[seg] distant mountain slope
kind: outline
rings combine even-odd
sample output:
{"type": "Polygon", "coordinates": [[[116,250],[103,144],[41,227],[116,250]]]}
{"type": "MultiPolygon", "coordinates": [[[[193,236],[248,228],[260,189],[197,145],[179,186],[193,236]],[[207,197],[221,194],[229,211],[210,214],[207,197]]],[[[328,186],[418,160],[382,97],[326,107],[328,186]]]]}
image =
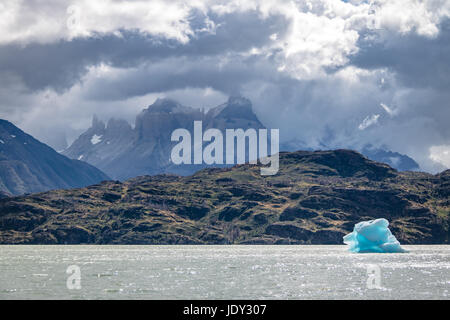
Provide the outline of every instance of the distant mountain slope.
{"type": "Polygon", "coordinates": [[[81,189],[59,190],[22,197],[0,199],[0,243],[45,243],[153,244],[342,244],[342,235],[351,231],[355,223],[365,220],[384,217],[391,222],[391,230],[401,243],[416,244],[449,243],[450,185],[450,169],[438,175],[416,172],[398,172],[387,165],[369,160],[356,152],[348,150],[280,153],[280,170],[276,176],[261,176],[257,165],[241,165],[230,168],[204,169],[191,176],[184,177],[167,175],[137,177],[125,182],[111,181],[81,189]]]}
{"type": "Polygon", "coordinates": [[[369,159],[380,162],[386,163],[395,168],[401,171],[418,171],[420,168],[417,162],[408,156],[397,152],[393,152],[388,150],[366,146],[360,152],[369,158],[369,159]]]}
{"type": "Polygon", "coordinates": [[[81,159],[99,168],[113,178],[123,180],[141,175],[150,175],[162,173],[172,173],[186,175],[194,173],[205,166],[202,165],[187,165],[177,166],[170,162],[171,149],[177,142],[171,142],[171,134],[175,129],[183,128],[193,132],[193,124],[195,120],[202,120],[204,131],[208,128],[216,128],[222,130],[236,128],[251,128],[258,129],[264,127],[253,112],[251,102],[247,99],[240,97],[231,97],[226,103],[211,109],[205,114],[201,110],[183,106],[177,102],[169,99],[159,99],[137,116],[134,130],[126,121],[112,119],[106,125],[94,118],[92,126],[75,141],[63,154],[73,159],[81,159]]]}
{"type": "MultiPolygon", "coordinates": [[[[366,145],[363,147],[358,149],[359,152],[371,160],[379,162],[385,163],[394,168],[401,171],[419,171],[420,169],[419,164],[413,159],[407,155],[392,151],[382,148],[375,147],[371,145],[366,145]]],[[[280,150],[283,151],[294,152],[292,151],[302,150],[313,151],[313,149],[307,147],[303,141],[296,139],[294,139],[289,141],[285,142],[280,145],[280,150]]],[[[320,149],[334,149],[330,147],[324,146],[320,149]]]]}
{"type": "Polygon", "coordinates": [[[81,161],[72,160],[58,153],[48,146],[40,142],[24,132],[9,122],[4,120],[0,120],[0,190],[4,194],[11,194],[15,195],[27,193],[39,192],[54,189],[82,187],[109,179],[104,173],[92,166],[81,161]]]}

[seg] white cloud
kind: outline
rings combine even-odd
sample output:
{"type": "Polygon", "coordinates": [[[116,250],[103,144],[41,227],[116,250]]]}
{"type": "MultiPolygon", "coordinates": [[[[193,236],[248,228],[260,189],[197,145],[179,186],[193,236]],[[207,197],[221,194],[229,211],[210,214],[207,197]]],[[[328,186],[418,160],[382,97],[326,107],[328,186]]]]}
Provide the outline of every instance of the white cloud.
{"type": "Polygon", "coordinates": [[[368,116],[359,124],[358,129],[360,130],[364,130],[369,127],[377,123],[380,115],[378,114],[374,114],[370,116],[368,116]]]}
{"type": "Polygon", "coordinates": [[[387,37],[387,32],[391,32],[403,34],[413,32],[426,37],[435,37],[439,31],[438,24],[446,17],[450,17],[450,1],[442,0],[391,0],[359,1],[344,2],[340,0],[321,0],[277,1],[269,0],[263,1],[235,0],[216,3],[211,7],[211,11],[222,14],[240,11],[257,10],[265,17],[277,14],[284,16],[289,24],[289,30],[283,38],[278,35],[271,37],[273,44],[269,49],[277,52],[278,70],[299,79],[313,79],[326,76],[325,69],[344,66],[348,61],[348,57],[358,52],[357,42],[360,36],[360,32],[367,29],[379,29],[381,37],[387,37]]]}
{"type": "Polygon", "coordinates": [[[136,30],[142,33],[186,43],[197,33],[206,32],[214,32],[217,27],[207,14],[213,13],[221,15],[237,12],[258,11],[263,19],[275,15],[284,16],[289,26],[289,31],[282,37],[278,35],[271,37],[273,43],[264,50],[266,54],[275,54],[278,71],[287,73],[298,79],[312,79],[326,75],[325,69],[343,66],[348,62],[348,57],[358,51],[357,43],[361,31],[368,28],[387,29],[396,32],[405,33],[414,31],[423,36],[435,36],[438,31],[437,24],[445,17],[450,16],[450,1],[440,0],[376,0],[369,4],[364,1],[344,2],[340,0],[302,0],[298,1],[250,0],[221,1],[203,0],[189,1],[139,0],[130,2],[110,0],[70,0],[62,1],[50,0],[37,2],[21,0],[12,0],[0,5],[0,44],[15,42],[26,44],[32,42],[48,43],[63,39],[68,40],[79,37],[95,37],[99,34],[115,34],[120,36],[120,30],[136,30]],[[192,12],[201,12],[204,16],[204,26],[199,28],[191,26],[192,12]]]}
{"type": "Polygon", "coordinates": [[[446,168],[450,168],[450,145],[440,145],[436,146],[432,146],[429,151],[429,158],[435,162],[436,162],[446,167],[446,168]]]}
{"type": "Polygon", "coordinates": [[[374,14],[375,28],[392,30],[396,32],[405,33],[414,31],[423,36],[431,37],[436,36],[439,31],[438,26],[442,19],[450,16],[450,2],[446,0],[374,0],[372,7],[374,14]]]}
{"type": "MultiPolygon", "coordinates": [[[[130,2],[109,0],[91,1],[87,0],[63,1],[49,0],[37,3],[23,0],[12,0],[2,4],[0,8],[0,43],[7,43],[16,42],[24,44],[32,42],[48,43],[57,41],[61,39],[69,40],[75,37],[86,37],[95,36],[99,33],[116,33],[120,30],[135,30],[152,35],[176,40],[184,43],[188,42],[189,38],[195,32],[191,29],[189,20],[192,9],[197,8],[193,5],[188,5],[182,1],[170,1],[159,0],[130,2]]],[[[212,27],[210,21],[205,22],[212,27]]]]}
{"type": "Polygon", "coordinates": [[[342,66],[348,61],[347,56],[358,51],[356,45],[359,35],[355,30],[346,29],[346,25],[345,20],[339,17],[334,18],[330,18],[309,13],[298,12],[294,12],[292,19],[291,31],[285,39],[282,46],[284,53],[284,63],[292,74],[298,78],[309,78],[324,74],[323,68],[342,66]]]}
{"type": "Polygon", "coordinates": [[[354,15],[364,15],[369,6],[364,4],[357,6],[340,1],[328,0],[306,1],[245,1],[245,5],[240,1],[234,1],[225,6],[223,5],[214,10],[222,13],[234,10],[259,10],[263,17],[274,15],[280,15],[285,18],[289,26],[288,32],[283,36],[279,35],[272,35],[271,39],[273,42],[271,47],[267,48],[269,51],[276,52],[276,60],[278,64],[278,70],[289,74],[293,77],[299,79],[311,79],[326,76],[325,68],[330,68],[342,66],[348,62],[348,56],[357,52],[358,30],[354,28],[350,21],[354,15]]]}
{"type": "Polygon", "coordinates": [[[380,103],[380,105],[386,112],[387,113],[391,116],[392,116],[396,115],[397,111],[398,110],[395,110],[389,107],[385,104],[384,103],[380,103]]]}

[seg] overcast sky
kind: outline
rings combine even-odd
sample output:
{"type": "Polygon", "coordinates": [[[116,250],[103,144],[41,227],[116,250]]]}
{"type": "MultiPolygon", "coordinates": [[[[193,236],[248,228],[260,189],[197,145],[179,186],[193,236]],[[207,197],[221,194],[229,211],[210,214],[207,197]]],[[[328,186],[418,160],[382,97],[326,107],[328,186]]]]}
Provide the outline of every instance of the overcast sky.
{"type": "Polygon", "coordinates": [[[253,102],[255,113],[266,126],[279,129],[283,141],[294,140],[309,148],[340,147],[358,148],[370,144],[410,155],[426,170],[434,172],[450,167],[450,0],[416,0],[344,1],[338,0],[264,1],[115,1],[7,0],[0,2],[0,117],[11,121],[27,132],[58,149],[64,139],[71,141],[89,126],[93,113],[105,120],[111,117],[125,118],[133,125],[135,116],[158,97],[171,97],[186,105],[197,107],[211,107],[224,102],[229,95],[243,95],[253,102]]]}

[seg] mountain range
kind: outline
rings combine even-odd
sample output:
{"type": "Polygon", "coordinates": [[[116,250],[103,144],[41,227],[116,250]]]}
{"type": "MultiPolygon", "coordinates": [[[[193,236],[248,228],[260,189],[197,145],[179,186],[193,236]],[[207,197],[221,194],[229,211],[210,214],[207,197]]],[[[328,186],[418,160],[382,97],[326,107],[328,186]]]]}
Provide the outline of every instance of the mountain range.
{"type": "Polygon", "coordinates": [[[240,97],[230,97],[226,103],[211,109],[206,113],[199,109],[184,106],[171,99],[158,99],[136,117],[135,128],[131,127],[125,120],[111,119],[106,124],[94,117],[91,127],[76,140],[72,144],[63,154],[71,158],[85,161],[97,167],[115,179],[123,180],[141,175],[150,175],[162,173],[171,173],[185,175],[191,174],[206,166],[202,165],[174,165],[170,160],[171,148],[177,143],[171,141],[171,135],[174,130],[180,128],[186,129],[192,132],[195,120],[202,121],[204,130],[211,128],[216,128],[223,131],[227,128],[257,129],[264,128],[253,112],[251,102],[247,99],[240,97]]]}
{"type": "MultiPolygon", "coordinates": [[[[289,244],[338,244],[357,222],[382,217],[391,220],[391,229],[401,242],[412,244],[449,243],[450,185],[450,169],[436,175],[412,171],[400,172],[386,164],[370,160],[358,152],[347,150],[280,152],[280,171],[275,176],[261,176],[258,165],[247,164],[220,168],[203,168],[199,166],[175,166],[169,161],[171,132],[179,127],[192,130],[193,120],[202,120],[205,128],[265,128],[253,113],[250,101],[244,98],[232,97],[225,103],[206,112],[183,106],[172,100],[162,98],[138,115],[134,129],[124,120],[111,119],[106,125],[94,117],[92,127],[78,138],[65,153],[77,158],[72,160],[33,138],[8,121],[0,120],[0,243],[7,244],[29,243],[38,244],[84,243],[115,244],[289,244]],[[107,175],[83,160],[93,162],[111,173],[117,180],[111,180],[107,175]],[[26,193],[34,194],[10,197],[26,193]]],[[[369,148],[378,157],[399,157],[395,152],[369,148]]]]}
{"type": "MultiPolygon", "coordinates": [[[[201,120],[205,130],[209,128],[217,128],[223,132],[227,129],[236,129],[241,128],[245,130],[249,128],[260,129],[265,127],[259,120],[253,111],[251,101],[243,97],[230,97],[227,102],[210,109],[206,113],[201,110],[185,106],[171,99],[159,99],[142,111],[136,118],[134,129],[126,120],[111,119],[105,124],[94,116],[91,127],[72,143],[70,147],[62,152],[66,156],[73,159],[83,160],[100,169],[114,179],[123,180],[142,175],[150,175],[166,173],[189,175],[205,167],[205,165],[175,165],[170,162],[170,155],[172,148],[176,143],[171,141],[171,134],[175,129],[182,128],[189,130],[192,134],[194,120],[201,120]]],[[[360,151],[369,158],[373,160],[386,163],[400,170],[418,170],[419,167],[415,161],[408,156],[387,150],[367,146],[360,151]]],[[[281,145],[281,151],[310,150],[304,146],[292,141],[281,145]]]]}
{"type": "MultiPolygon", "coordinates": [[[[203,129],[216,128],[223,132],[227,129],[250,128],[258,129],[265,128],[253,111],[251,101],[243,97],[230,97],[227,102],[206,111],[185,106],[171,99],[158,99],[136,117],[134,128],[125,120],[112,118],[106,124],[94,116],[91,127],[74,141],[70,147],[62,151],[62,155],[22,131],[9,122],[2,120],[0,126],[0,197],[44,191],[52,189],[82,187],[110,178],[124,180],[138,176],[166,173],[189,175],[205,167],[207,165],[175,165],[169,160],[172,147],[177,143],[171,141],[170,136],[175,129],[184,128],[192,133],[194,120],[200,120],[203,124],[203,129]]],[[[419,170],[417,163],[409,157],[386,149],[365,146],[360,152],[373,160],[386,163],[400,170],[419,170]]],[[[296,139],[280,145],[282,151],[294,151],[300,149],[311,151],[296,139]]]]}
{"type": "Polygon", "coordinates": [[[70,159],[60,154],[48,146],[40,142],[24,132],[11,123],[5,120],[0,120],[0,198],[12,195],[39,192],[54,189],[82,187],[110,179],[108,176],[90,164],[80,161],[70,159]]]}
{"type": "Polygon", "coordinates": [[[385,164],[372,161],[354,151],[346,150],[303,152],[280,153],[280,170],[276,176],[261,176],[259,165],[238,165],[231,168],[206,168],[190,176],[161,175],[137,177],[126,181],[107,181],[84,188],[51,191],[31,195],[0,199],[0,244],[77,244],[81,243],[104,244],[341,244],[343,235],[351,231],[356,222],[383,217],[390,221],[390,229],[400,242],[406,244],[449,244],[450,186],[450,170],[434,175],[421,172],[399,172],[385,164]]]}

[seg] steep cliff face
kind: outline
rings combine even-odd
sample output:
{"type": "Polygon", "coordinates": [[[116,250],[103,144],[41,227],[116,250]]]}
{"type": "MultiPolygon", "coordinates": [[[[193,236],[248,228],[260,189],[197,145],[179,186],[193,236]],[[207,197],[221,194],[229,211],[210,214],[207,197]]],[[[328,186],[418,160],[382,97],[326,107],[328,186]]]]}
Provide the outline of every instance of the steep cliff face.
{"type": "Polygon", "coordinates": [[[369,160],[356,152],[348,150],[280,153],[280,170],[276,176],[261,176],[259,165],[241,165],[230,168],[205,169],[187,177],[164,175],[138,177],[125,182],[111,181],[81,189],[69,190],[59,190],[22,197],[0,199],[0,243],[80,243],[139,244],[247,244],[251,243],[270,244],[342,244],[342,236],[351,231],[356,222],[378,218],[387,218],[391,223],[390,229],[401,243],[414,244],[449,243],[449,214],[450,170],[434,175],[418,172],[398,172],[387,165],[369,160]]]}
{"type": "Polygon", "coordinates": [[[230,97],[228,101],[225,103],[209,110],[206,115],[206,128],[217,128],[221,129],[232,128],[252,128],[257,129],[264,128],[253,111],[251,101],[242,97],[230,97]]]}
{"type": "Polygon", "coordinates": [[[59,154],[51,148],[35,139],[18,128],[8,121],[0,120],[0,189],[4,194],[19,194],[46,191],[52,189],[81,187],[100,182],[100,181],[110,179],[104,173],[87,163],[76,160],[72,160],[64,156],[59,154]]]}
{"type": "Polygon", "coordinates": [[[123,148],[128,146],[134,138],[134,132],[130,125],[124,120],[110,119],[106,125],[95,116],[94,116],[91,127],[84,133],[71,145],[70,149],[63,152],[63,153],[71,158],[85,161],[93,165],[100,164],[105,168],[109,166],[119,154],[123,152],[123,148]]]}
{"type": "Polygon", "coordinates": [[[63,152],[67,156],[76,159],[82,159],[101,169],[115,179],[123,180],[141,175],[150,175],[162,173],[172,173],[186,175],[194,173],[205,166],[201,165],[174,165],[170,160],[171,151],[176,142],[171,142],[171,135],[174,130],[181,128],[189,130],[193,137],[193,127],[194,121],[202,121],[204,129],[216,128],[225,132],[225,129],[252,128],[258,129],[263,127],[253,112],[251,103],[248,99],[237,97],[231,97],[227,102],[210,110],[205,114],[200,110],[184,106],[173,100],[167,99],[159,99],[137,116],[134,130],[122,121],[120,125],[116,123],[120,120],[114,120],[114,129],[110,121],[106,126],[94,118],[92,126],[75,141],[70,148],[63,152]]]}

